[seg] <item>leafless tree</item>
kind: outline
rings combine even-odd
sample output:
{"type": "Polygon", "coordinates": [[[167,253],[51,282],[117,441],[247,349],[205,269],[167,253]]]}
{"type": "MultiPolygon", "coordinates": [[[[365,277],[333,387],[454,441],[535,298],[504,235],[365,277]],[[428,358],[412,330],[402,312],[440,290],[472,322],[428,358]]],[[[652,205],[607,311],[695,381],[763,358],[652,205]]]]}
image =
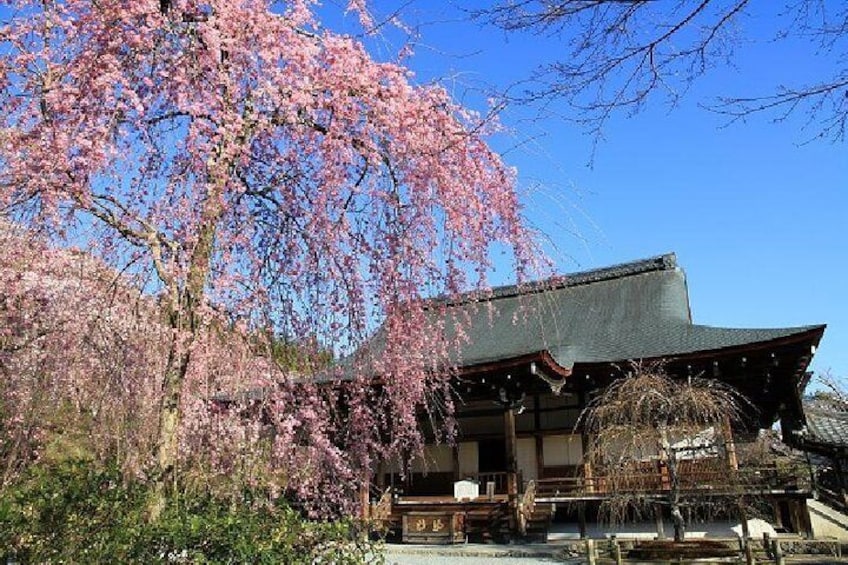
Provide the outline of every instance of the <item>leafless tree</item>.
{"type": "MultiPolygon", "coordinates": [[[[533,101],[560,99],[571,105],[575,118],[598,136],[604,124],[614,111],[637,112],[652,96],[664,95],[673,105],[697,78],[719,64],[732,63],[735,51],[750,44],[743,41],[746,16],[764,12],[774,14],[778,24],[769,37],[756,38],[768,42],[797,38],[815,43],[818,54],[832,66],[831,74],[808,83],[779,85],[770,92],[722,97],[706,106],[736,121],[757,113],[768,113],[778,122],[797,112],[805,113],[811,137],[841,141],[845,138],[848,109],[848,3],[823,0],[791,0],[757,3],[746,0],[679,0],[671,1],[633,0],[499,0],[491,8],[475,12],[476,16],[509,32],[524,31],[561,38],[563,49],[552,62],[536,71],[531,85],[519,98],[533,101]]],[[[793,63],[780,61],[789,69],[793,63]]]]}
{"type": "Polygon", "coordinates": [[[692,468],[692,461],[697,462],[699,468],[720,476],[722,484],[730,484],[728,477],[735,466],[727,457],[731,423],[742,421],[742,411],[748,409],[749,403],[732,388],[718,381],[696,378],[678,381],[664,374],[661,366],[645,366],[635,363],[630,375],[614,381],[588,404],[580,418],[590,441],[584,457],[599,478],[599,488],[611,494],[604,508],[612,521],[618,521],[628,514],[650,510],[659,492],[664,494],[663,502],[669,506],[675,529],[675,541],[682,541],[685,533],[684,506],[698,501],[686,500],[687,480],[685,467],[692,468]],[[658,471],[661,467],[667,475],[664,479],[658,471]]]}
{"type": "Polygon", "coordinates": [[[829,370],[816,375],[816,380],[822,389],[812,394],[812,400],[824,405],[833,410],[843,412],[848,411],[848,383],[846,383],[846,379],[842,379],[834,375],[829,370]]]}

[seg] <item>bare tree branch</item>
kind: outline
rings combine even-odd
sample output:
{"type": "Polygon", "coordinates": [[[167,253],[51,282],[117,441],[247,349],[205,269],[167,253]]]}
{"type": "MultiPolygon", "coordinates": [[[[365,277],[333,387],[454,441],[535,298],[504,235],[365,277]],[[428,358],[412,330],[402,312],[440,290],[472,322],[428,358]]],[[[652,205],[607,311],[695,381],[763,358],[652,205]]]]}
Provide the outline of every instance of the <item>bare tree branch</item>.
{"type": "Polygon", "coordinates": [[[734,467],[726,460],[727,444],[732,442],[730,426],[743,420],[743,410],[754,408],[734,389],[718,381],[692,378],[679,382],[666,375],[660,365],[645,366],[633,362],[631,375],[614,381],[587,405],[579,420],[590,441],[584,458],[598,476],[603,476],[605,490],[615,494],[605,501],[603,509],[612,522],[620,521],[625,515],[643,512],[651,508],[650,493],[666,492],[664,503],[670,507],[675,526],[675,538],[679,541],[683,539],[685,527],[681,508],[691,502],[684,499],[684,465],[696,460],[701,468],[720,469],[725,485],[733,483],[728,479],[734,467]],[[660,475],[657,465],[665,469],[668,477],[668,485],[655,484],[660,475]]]}
{"type": "MultiPolygon", "coordinates": [[[[511,100],[525,103],[562,100],[573,110],[572,118],[598,137],[608,119],[618,111],[637,112],[654,96],[664,97],[673,106],[693,82],[717,65],[728,63],[742,44],[739,40],[744,16],[755,11],[748,0],[679,0],[675,2],[654,2],[642,0],[562,0],[551,2],[536,0],[502,0],[491,8],[474,12],[474,16],[510,32],[527,31],[563,40],[564,51],[557,59],[537,69],[528,88],[511,100]]],[[[845,41],[848,35],[848,7],[818,0],[796,0],[786,4],[778,17],[782,26],[775,37],[753,38],[763,42],[800,38],[812,42],[833,68],[832,73],[809,85],[779,86],[770,94],[726,95],[705,108],[728,116],[732,122],[758,113],[776,113],[775,121],[780,121],[797,112],[806,113],[813,138],[825,138],[835,141],[844,140],[848,109],[845,41]]]]}

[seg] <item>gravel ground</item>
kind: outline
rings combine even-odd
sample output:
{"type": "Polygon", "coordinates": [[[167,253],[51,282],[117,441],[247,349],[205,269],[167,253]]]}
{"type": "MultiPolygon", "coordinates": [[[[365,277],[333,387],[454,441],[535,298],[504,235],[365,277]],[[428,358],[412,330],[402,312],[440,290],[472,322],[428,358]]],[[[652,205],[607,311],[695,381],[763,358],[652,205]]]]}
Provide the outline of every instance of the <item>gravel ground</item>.
{"type": "MultiPolygon", "coordinates": [[[[492,563],[491,558],[479,556],[466,556],[430,555],[413,555],[387,555],[386,561],[387,565],[484,565],[492,563]]],[[[499,565],[532,565],[542,563],[565,563],[562,561],[548,557],[535,558],[531,557],[499,557],[496,562],[499,565]]]]}
{"type": "Polygon", "coordinates": [[[495,562],[499,565],[525,565],[551,563],[582,563],[581,559],[567,558],[561,549],[544,545],[503,546],[473,545],[448,547],[444,546],[405,546],[388,544],[384,553],[387,565],[482,565],[495,562]]]}
{"type": "MultiPolygon", "coordinates": [[[[384,551],[386,565],[522,565],[562,563],[573,565],[582,565],[586,563],[584,558],[576,557],[564,548],[545,544],[514,546],[464,545],[458,546],[410,546],[387,544],[384,551]]],[[[809,555],[794,555],[785,557],[787,565],[825,565],[848,564],[848,557],[839,558],[823,555],[819,556],[809,555]]],[[[771,565],[774,561],[759,561],[761,565],[771,565]]],[[[611,564],[610,559],[602,559],[598,563],[611,564]]]]}

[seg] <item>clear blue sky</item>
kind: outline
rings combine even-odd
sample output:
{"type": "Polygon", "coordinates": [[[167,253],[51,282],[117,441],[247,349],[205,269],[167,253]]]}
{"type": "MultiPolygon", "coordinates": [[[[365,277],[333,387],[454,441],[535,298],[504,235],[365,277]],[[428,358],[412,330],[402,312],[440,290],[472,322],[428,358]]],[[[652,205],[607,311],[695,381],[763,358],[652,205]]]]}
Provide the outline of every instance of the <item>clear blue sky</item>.
{"type": "MultiPolygon", "coordinates": [[[[511,131],[492,142],[519,171],[528,219],[551,239],[550,253],[562,273],[588,269],[674,251],[687,274],[694,320],[698,323],[736,327],[776,327],[824,323],[829,325],[812,367],[848,379],[848,175],[848,143],[806,143],[803,115],[776,125],[763,115],[722,129],[726,120],[697,107],[718,94],[768,94],[776,84],[825,74],[833,60],[802,41],[776,45],[765,42],[740,44],[733,68],[716,69],[696,84],[675,110],[656,99],[634,118],[618,114],[605,128],[606,140],[597,147],[593,168],[588,167],[593,142],[577,126],[562,119],[527,120],[536,111],[513,107],[502,116],[511,131]]],[[[469,20],[454,2],[426,0],[371,0],[377,17],[399,10],[400,20],[419,31],[414,56],[406,61],[421,82],[439,81],[470,107],[485,111],[485,90],[503,88],[527,77],[536,65],[561,50],[556,40],[524,35],[507,35],[469,20]]],[[[403,44],[403,35],[389,25],[384,34],[368,41],[376,58],[393,59],[403,44]]],[[[340,31],[360,32],[354,16],[337,17],[346,0],[327,0],[325,25],[340,31]]],[[[773,28],[774,17],[754,13],[743,22],[750,38],[773,28]]],[[[769,3],[759,3],[751,9],[777,9],[769,3]]],[[[484,0],[460,2],[466,8],[484,0]]]]}
{"type": "MultiPolygon", "coordinates": [[[[616,116],[605,128],[606,140],[597,147],[593,167],[588,167],[593,142],[574,124],[554,118],[528,122],[529,110],[518,108],[507,111],[502,120],[514,131],[493,142],[519,170],[529,219],[549,236],[556,248],[550,251],[561,272],[587,269],[674,251],[687,274],[694,320],[698,323],[736,327],[777,327],[824,323],[829,325],[811,368],[848,378],[848,226],[848,143],[815,142],[803,145],[810,133],[802,131],[804,115],[776,125],[765,115],[723,128],[727,120],[697,107],[717,95],[768,94],[773,86],[807,76],[814,78],[827,72],[831,61],[802,41],[776,45],[765,41],[740,44],[733,68],[718,68],[699,81],[676,109],[671,109],[658,98],[636,117],[616,116]]],[[[402,21],[417,28],[420,35],[413,57],[406,62],[423,82],[439,80],[470,106],[483,109],[482,90],[507,86],[528,76],[536,64],[558,50],[557,42],[528,35],[505,36],[502,32],[468,21],[451,3],[414,0],[400,11],[402,21]]],[[[743,21],[750,38],[773,28],[773,17],[754,13],[743,21]]],[[[398,35],[390,31],[374,41],[377,57],[391,57],[400,46],[398,35]]],[[[386,14],[401,3],[381,0],[374,3],[376,14],[386,14]]]]}

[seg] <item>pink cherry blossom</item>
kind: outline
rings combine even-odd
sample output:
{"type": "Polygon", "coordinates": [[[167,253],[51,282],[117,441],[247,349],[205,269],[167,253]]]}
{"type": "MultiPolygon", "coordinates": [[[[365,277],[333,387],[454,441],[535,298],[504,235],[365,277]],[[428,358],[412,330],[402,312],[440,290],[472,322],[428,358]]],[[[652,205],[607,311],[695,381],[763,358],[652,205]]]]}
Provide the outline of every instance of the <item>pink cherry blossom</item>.
{"type": "MultiPolygon", "coordinates": [[[[120,303],[105,303],[100,282],[65,275],[69,255],[53,250],[4,264],[5,284],[18,285],[3,314],[15,319],[16,339],[36,340],[43,325],[61,339],[47,349],[31,348],[30,371],[39,356],[59,364],[70,354],[83,370],[49,372],[63,398],[90,407],[105,378],[123,394],[139,394],[121,413],[145,423],[145,437],[132,440],[137,467],[158,487],[156,513],[174,476],[201,459],[226,474],[250,459],[274,461],[264,478],[304,497],[319,484],[342,499],[348,486],[367,477],[378,455],[392,457],[421,445],[416,415],[429,407],[429,398],[448,395],[452,344],[434,311],[425,311],[423,297],[485,286],[491,245],[498,243],[512,250],[520,278],[537,255],[522,222],[514,175],[482,137],[496,125],[457,105],[442,87],[416,85],[405,67],[375,60],[357,40],[321,28],[310,1],[74,0],[51,2],[8,0],[0,56],[0,205],[14,220],[46,233],[58,244],[78,244],[116,272],[122,271],[120,303]],[[296,343],[318,361],[321,347],[346,360],[334,386],[309,382],[329,375],[325,363],[305,361],[287,369],[256,353],[262,334],[296,343]],[[218,391],[235,393],[260,386],[269,391],[256,406],[210,411],[208,399],[218,391]],[[259,413],[276,433],[272,442],[257,441],[266,431],[253,419],[259,413]],[[27,282],[27,273],[51,272],[47,286],[27,282]],[[116,334],[125,339],[124,357],[116,360],[116,334]],[[96,335],[108,355],[99,356],[90,340],[96,335]],[[379,346],[363,347],[379,327],[379,346]],[[132,317],[125,312],[131,302],[144,306],[132,317]]],[[[31,419],[22,409],[45,402],[24,386],[24,376],[9,398],[24,398],[15,421],[31,419]]],[[[368,26],[367,5],[357,0],[349,4],[368,26]]]]}

